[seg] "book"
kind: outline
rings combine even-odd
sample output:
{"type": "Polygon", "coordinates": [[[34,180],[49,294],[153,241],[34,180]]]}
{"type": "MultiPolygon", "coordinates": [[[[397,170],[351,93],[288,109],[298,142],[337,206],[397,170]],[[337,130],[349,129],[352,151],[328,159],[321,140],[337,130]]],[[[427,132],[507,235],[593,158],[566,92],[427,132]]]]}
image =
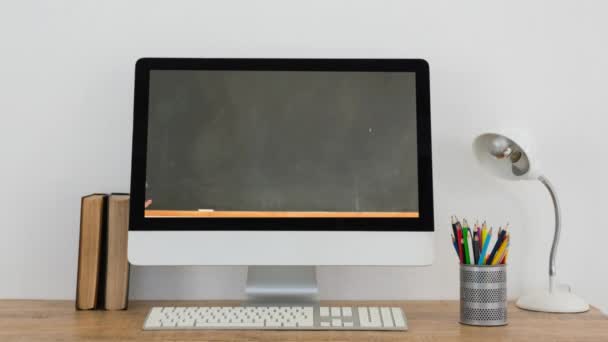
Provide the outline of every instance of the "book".
{"type": "Polygon", "coordinates": [[[103,285],[100,279],[101,272],[100,268],[101,262],[103,231],[104,231],[106,203],[107,196],[103,194],[92,194],[81,198],[80,230],[78,260],[76,295],[76,309],[81,310],[88,310],[97,308],[99,303],[99,292],[103,285]]]}
{"type": "Polygon", "coordinates": [[[129,265],[127,257],[128,226],[129,222],[129,196],[125,194],[111,194],[108,201],[107,222],[107,239],[105,267],[105,283],[104,306],[105,310],[121,310],[126,309],[128,298],[129,265]]]}

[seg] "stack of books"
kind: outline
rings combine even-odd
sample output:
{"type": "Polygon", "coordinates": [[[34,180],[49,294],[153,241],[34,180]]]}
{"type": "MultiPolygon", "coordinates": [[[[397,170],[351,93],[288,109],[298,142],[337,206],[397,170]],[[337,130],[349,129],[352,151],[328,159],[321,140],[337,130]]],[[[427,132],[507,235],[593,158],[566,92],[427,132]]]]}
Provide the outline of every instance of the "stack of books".
{"type": "Polygon", "coordinates": [[[129,216],[129,196],[125,194],[91,194],[82,198],[81,203],[79,254],[76,294],[76,309],[81,310],[103,309],[110,310],[119,310],[126,309],[128,298],[128,289],[129,267],[127,256],[128,222],[129,216]]]}

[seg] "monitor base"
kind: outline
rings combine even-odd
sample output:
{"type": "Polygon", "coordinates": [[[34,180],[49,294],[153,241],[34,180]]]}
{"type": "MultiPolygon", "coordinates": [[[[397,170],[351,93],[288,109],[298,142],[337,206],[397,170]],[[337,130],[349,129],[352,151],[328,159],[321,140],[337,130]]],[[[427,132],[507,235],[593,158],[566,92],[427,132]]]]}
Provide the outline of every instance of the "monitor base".
{"type": "Polygon", "coordinates": [[[277,304],[281,303],[298,304],[318,304],[318,289],[315,266],[248,266],[246,288],[246,294],[248,303],[255,304],[265,303],[266,304],[277,304]]]}

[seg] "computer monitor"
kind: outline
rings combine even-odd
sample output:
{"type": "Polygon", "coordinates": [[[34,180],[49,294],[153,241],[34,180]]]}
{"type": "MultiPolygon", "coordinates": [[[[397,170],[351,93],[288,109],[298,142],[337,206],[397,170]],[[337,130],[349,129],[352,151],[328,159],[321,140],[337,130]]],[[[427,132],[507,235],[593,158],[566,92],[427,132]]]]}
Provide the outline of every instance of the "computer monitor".
{"type": "MultiPolygon", "coordinates": [[[[306,266],[329,265],[429,265],[433,257],[433,206],[429,82],[428,64],[423,60],[415,59],[197,59],[143,58],[136,63],[133,135],[129,245],[129,261],[137,265],[261,265],[306,266]]],[[[301,269],[288,276],[296,279],[301,269]]],[[[260,272],[257,278],[274,273],[260,272]]]]}

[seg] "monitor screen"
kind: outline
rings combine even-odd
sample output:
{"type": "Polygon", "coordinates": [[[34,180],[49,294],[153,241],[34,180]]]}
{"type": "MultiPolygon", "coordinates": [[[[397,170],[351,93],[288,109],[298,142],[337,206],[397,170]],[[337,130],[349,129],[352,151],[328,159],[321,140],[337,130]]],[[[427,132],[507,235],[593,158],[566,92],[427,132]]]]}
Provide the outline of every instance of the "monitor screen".
{"type": "Polygon", "coordinates": [[[416,72],[390,71],[301,71],[277,70],[150,70],[149,75],[146,160],[145,169],[144,218],[420,218],[419,195],[416,72]]]}

